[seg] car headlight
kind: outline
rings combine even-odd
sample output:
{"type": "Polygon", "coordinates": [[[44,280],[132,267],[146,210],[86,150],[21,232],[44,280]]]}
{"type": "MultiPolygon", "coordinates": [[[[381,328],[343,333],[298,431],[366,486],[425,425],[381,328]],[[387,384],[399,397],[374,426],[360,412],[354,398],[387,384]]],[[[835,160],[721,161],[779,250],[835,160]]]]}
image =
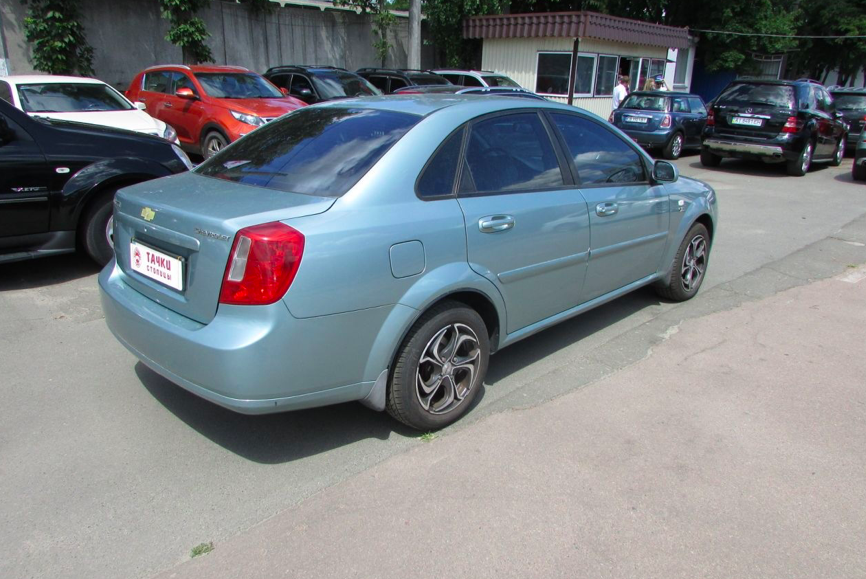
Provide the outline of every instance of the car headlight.
{"type": "Polygon", "coordinates": [[[170,125],[166,124],[162,137],[167,140],[174,143],[178,137],[176,130],[170,125]]]}
{"type": "Polygon", "coordinates": [[[257,126],[261,126],[265,124],[265,121],[261,117],[230,110],[233,117],[239,121],[250,125],[257,126]]]}
{"type": "Polygon", "coordinates": [[[195,167],[186,154],[178,145],[172,144],[171,146],[176,155],[186,167],[188,170],[192,170],[195,167]]]}

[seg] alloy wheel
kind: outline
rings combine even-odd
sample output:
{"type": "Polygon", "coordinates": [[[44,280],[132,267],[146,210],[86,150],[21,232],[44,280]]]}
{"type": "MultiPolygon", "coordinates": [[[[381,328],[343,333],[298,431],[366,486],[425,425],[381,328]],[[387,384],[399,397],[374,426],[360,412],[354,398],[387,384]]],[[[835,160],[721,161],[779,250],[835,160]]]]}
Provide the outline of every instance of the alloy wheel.
{"type": "Polygon", "coordinates": [[[416,374],[416,394],[423,409],[433,414],[445,414],[452,411],[460,405],[475,385],[478,375],[481,361],[478,337],[469,326],[459,323],[453,323],[439,330],[429,341],[422,352],[416,374]]]}
{"type": "Polygon", "coordinates": [[[837,166],[842,163],[843,159],[844,159],[846,143],[844,138],[840,140],[838,144],[834,161],[837,166]]]}
{"type": "Polygon", "coordinates": [[[672,143],[671,148],[672,155],[677,158],[681,155],[682,149],[683,140],[680,134],[675,135],[672,143]]]}
{"type": "Polygon", "coordinates": [[[707,252],[706,241],[703,235],[697,235],[691,240],[683,257],[681,268],[681,277],[684,289],[689,292],[698,287],[705,273],[707,252]]]}
{"type": "Polygon", "coordinates": [[[208,158],[216,154],[223,148],[223,144],[221,140],[217,138],[210,138],[207,143],[207,148],[208,158]]]}
{"type": "Polygon", "coordinates": [[[801,169],[803,173],[807,173],[811,163],[812,151],[812,144],[808,142],[802,154],[801,161],[801,169]]]}
{"type": "Polygon", "coordinates": [[[113,249],[114,246],[113,241],[113,216],[109,216],[105,229],[105,236],[109,247],[113,249]]]}

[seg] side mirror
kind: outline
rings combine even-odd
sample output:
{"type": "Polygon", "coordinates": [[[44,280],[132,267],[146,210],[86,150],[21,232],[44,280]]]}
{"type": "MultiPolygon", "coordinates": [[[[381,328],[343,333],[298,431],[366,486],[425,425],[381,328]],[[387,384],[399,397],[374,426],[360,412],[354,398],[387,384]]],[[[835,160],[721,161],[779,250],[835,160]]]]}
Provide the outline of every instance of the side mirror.
{"type": "Polygon", "coordinates": [[[653,180],[660,183],[672,183],[677,181],[678,177],[678,171],[674,164],[665,161],[659,160],[655,162],[653,169],[653,180]]]}
{"type": "Polygon", "coordinates": [[[134,103],[134,104],[137,109],[146,112],[146,103],[139,101],[138,101],[134,103]]]}
{"type": "Polygon", "coordinates": [[[312,97],[312,91],[308,88],[302,88],[300,89],[299,90],[299,96],[306,98],[312,97]]]}
{"type": "Polygon", "coordinates": [[[198,98],[193,92],[190,88],[183,87],[185,88],[180,88],[176,91],[175,96],[183,99],[194,100],[198,98]]]}

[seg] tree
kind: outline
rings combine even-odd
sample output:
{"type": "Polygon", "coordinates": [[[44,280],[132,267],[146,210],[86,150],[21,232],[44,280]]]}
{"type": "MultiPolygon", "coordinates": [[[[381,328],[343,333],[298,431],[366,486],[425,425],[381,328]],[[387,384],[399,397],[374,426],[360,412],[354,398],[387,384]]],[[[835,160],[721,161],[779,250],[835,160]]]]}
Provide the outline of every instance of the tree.
{"type": "MultiPolygon", "coordinates": [[[[845,86],[852,82],[866,62],[866,42],[862,39],[803,39],[800,44],[800,50],[790,56],[789,69],[792,74],[803,75],[825,82],[830,71],[835,70],[839,72],[838,84],[845,86]]],[[[831,2],[804,4],[801,9],[802,17],[798,32],[802,35],[817,36],[853,36],[866,35],[866,0],[835,0],[831,2]]]]}
{"type": "Polygon", "coordinates": [[[479,42],[463,39],[463,20],[470,16],[500,13],[507,0],[424,0],[424,10],[434,43],[445,66],[454,67],[471,67],[475,56],[479,52],[479,42]]]}
{"type": "Polygon", "coordinates": [[[385,66],[388,53],[392,45],[388,40],[388,31],[397,18],[391,13],[391,7],[386,0],[332,0],[335,6],[350,6],[360,10],[362,14],[371,14],[375,37],[372,44],[381,63],[381,66],[385,66]]]}
{"type": "Polygon", "coordinates": [[[166,37],[169,42],[181,47],[184,64],[196,64],[204,62],[213,62],[214,58],[206,42],[210,35],[203,21],[199,18],[195,17],[195,13],[209,4],[210,0],[159,0],[163,16],[171,25],[166,37]]]}
{"type": "Polygon", "coordinates": [[[92,77],[93,48],[87,42],[83,25],[79,22],[80,17],[77,0],[22,0],[22,4],[28,6],[27,15],[24,20],[25,39],[32,44],[33,65],[36,69],[51,74],[79,74],[92,77]]]}

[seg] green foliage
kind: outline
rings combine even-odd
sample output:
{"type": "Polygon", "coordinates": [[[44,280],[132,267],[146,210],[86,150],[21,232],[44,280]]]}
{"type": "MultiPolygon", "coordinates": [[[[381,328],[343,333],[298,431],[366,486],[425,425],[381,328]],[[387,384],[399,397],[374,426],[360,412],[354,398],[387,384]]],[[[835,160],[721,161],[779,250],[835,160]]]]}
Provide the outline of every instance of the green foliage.
{"type": "Polygon", "coordinates": [[[29,6],[24,21],[24,31],[26,40],[32,44],[32,60],[35,69],[51,74],[79,74],[92,77],[93,48],[87,42],[83,26],[79,21],[78,4],[76,0],[22,0],[22,4],[29,6]]]}
{"type": "Polygon", "coordinates": [[[392,45],[388,40],[388,31],[395,22],[397,18],[390,12],[391,7],[387,0],[332,0],[335,6],[350,6],[360,10],[362,14],[371,14],[374,32],[375,37],[372,44],[383,67],[385,66],[387,55],[392,45]]]}
{"type": "Polygon", "coordinates": [[[182,48],[184,64],[195,64],[205,62],[212,62],[214,58],[206,42],[209,34],[204,23],[201,19],[194,16],[197,11],[207,6],[211,0],[159,0],[163,18],[168,20],[171,26],[166,36],[166,40],[182,48]]]}
{"type": "MultiPolygon", "coordinates": [[[[790,56],[789,70],[824,82],[829,71],[839,69],[839,84],[846,85],[854,79],[866,62],[866,42],[862,39],[811,39],[801,41],[800,50],[790,56]]],[[[801,6],[802,16],[799,33],[803,35],[826,36],[855,36],[866,35],[866,0],[833,0],[832,2],[808,3],[801,6]]]]}
{"type": "Polygon", "coordinates": [[[453,67],[468,67],[473,65],[473,59],[480,51],[480,45],[477,41],[465,40],[462,35],[464,18],[477,15],[496,14],[501,12],[503,7],[507,4],[508,0],[425,0],[423,10],[430,28],[434,44],[441,53],[444,66],[453,67]]]}

